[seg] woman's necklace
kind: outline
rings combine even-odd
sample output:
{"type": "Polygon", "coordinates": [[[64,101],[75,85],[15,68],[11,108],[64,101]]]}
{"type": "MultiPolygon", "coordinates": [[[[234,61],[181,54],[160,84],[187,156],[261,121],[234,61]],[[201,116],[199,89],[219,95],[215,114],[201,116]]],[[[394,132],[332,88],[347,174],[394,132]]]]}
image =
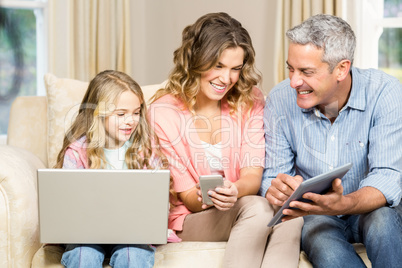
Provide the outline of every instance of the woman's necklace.
{"type": "Polygon", "coordinates": [[[198,119],[207,119],[209,120],[217,116],[220,116],[221,114],[221,109],[220,100],[219,103],[218,108],[211,113],[199,113],[195,112],[196,121],[198,119]]]}

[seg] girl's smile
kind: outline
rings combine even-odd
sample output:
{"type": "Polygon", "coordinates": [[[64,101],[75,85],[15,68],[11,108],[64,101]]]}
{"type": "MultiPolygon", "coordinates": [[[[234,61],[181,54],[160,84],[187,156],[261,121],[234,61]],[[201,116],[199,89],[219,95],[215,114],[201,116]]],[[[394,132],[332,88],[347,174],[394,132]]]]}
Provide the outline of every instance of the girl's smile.
{"type": "Polygon", "coordinates": [[[131,91],[124,91],[119,97],[116,104],[116,108],[111,115],[105,118],[106,142],[105,148],[110,149],[116,149],[121,147],[131,136],[137,126],[139,121],[141,104],[138,97],[131,91]]]}

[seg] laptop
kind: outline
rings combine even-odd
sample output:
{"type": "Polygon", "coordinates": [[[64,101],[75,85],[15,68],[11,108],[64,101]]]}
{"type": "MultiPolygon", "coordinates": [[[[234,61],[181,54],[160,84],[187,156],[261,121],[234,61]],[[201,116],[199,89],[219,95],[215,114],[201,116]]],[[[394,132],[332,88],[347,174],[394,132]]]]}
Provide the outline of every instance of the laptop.
{"type": "Polygon", "coordinates": [[[38,169],[38,178],[40,243],[75,244],[167,244],[170,174],[169,170],[116,170],[94,169],[38,169]]]}

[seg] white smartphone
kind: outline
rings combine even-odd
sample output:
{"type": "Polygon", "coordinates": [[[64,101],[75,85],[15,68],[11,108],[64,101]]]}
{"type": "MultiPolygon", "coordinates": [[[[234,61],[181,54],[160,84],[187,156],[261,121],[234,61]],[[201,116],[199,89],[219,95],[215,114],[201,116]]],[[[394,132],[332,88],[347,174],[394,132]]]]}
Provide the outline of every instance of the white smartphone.
{"type": "Polygon", "coordinates": [[[215,188],[219,186],[223,186],[223,177],[220,175],[203,175],[199,177],[200,188],[202,193],[202,197],[203,203],[209,205],[213,205],[212,201],[208,195],[208,191],[211,190],[215,190],[215,188]]]}

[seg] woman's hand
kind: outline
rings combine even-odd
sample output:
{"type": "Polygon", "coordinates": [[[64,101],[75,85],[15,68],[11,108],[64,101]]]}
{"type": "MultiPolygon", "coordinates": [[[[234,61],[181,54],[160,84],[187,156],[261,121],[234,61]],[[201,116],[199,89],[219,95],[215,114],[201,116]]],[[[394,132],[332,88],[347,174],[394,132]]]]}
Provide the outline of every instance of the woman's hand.
{"type": "MultiPolygon", "coordinates": [[[[224,186],[215,188],[215,192],[214,190],[209,190],[208,193],[215,207],[219,210],[224,211],[228,210],[233,207],[237,200],[238,192],[236,185],[228,180],[224,180],[224,186]]],[[[202,202],[201,190],[198,190],[197,193],[199,197],[198,198],[199,201],[202,202]]],[[[202,209],[206,209],[210,207],[212,207],[211,206],[204,204],[202,204],[202,209]]]]}

